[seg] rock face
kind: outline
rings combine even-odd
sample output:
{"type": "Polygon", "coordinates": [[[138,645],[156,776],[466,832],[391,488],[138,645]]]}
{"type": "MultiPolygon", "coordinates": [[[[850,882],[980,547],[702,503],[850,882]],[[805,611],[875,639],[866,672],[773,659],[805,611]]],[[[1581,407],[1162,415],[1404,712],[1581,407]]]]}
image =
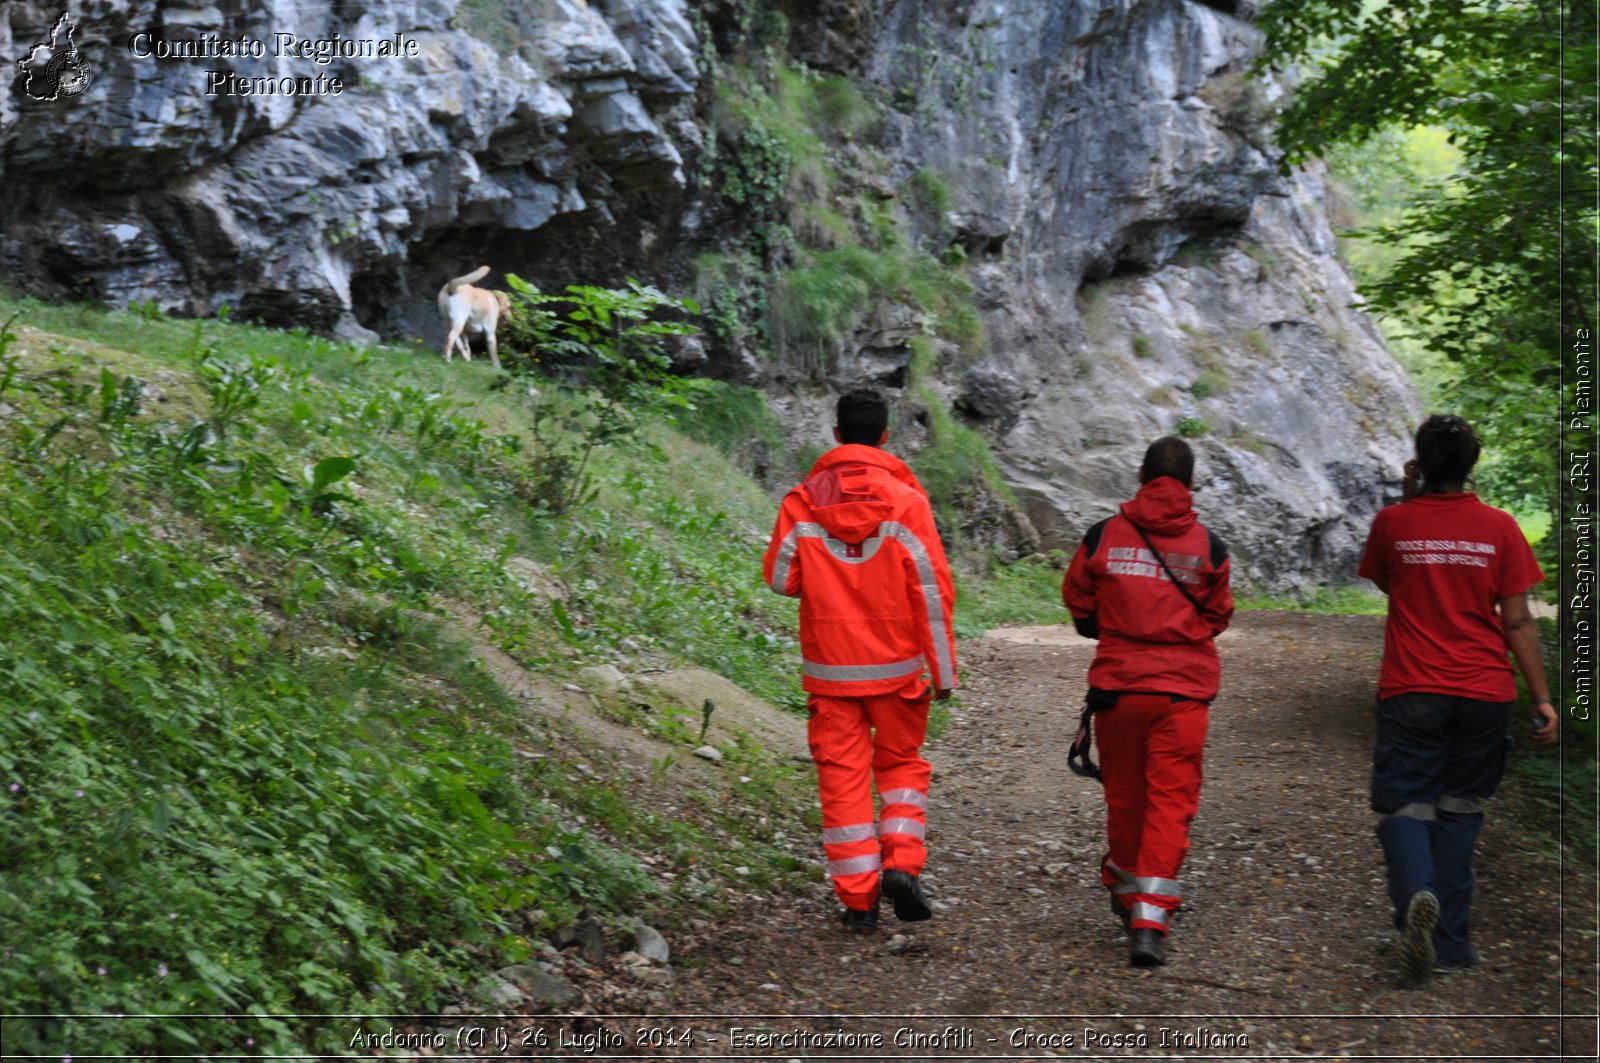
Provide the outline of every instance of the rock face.
{"type": "MultiPolygon", "coordinates": [[[[657,121],[695,85],[694,40],[682,0],[549,1],[528,5],[475,0],[374,0],[351,3],[236,0],[215,6],[138,0],[99,0],[82,9],[76,39],[94,74],[89,90],[73,100],[36,101],[14,91],[0,115],[0,267],[40,294],[97,299],[116,306],[143,299],[183,314],[210,314],[224,303],[244,316],[366,337],[368,325],[393,326],[396,301],[427,302],[439,284],[479,263],[434,260],[429,248],[474,229],[531,235],[559,215],[606,211],[590,189],[681,186],[683,157],[657,121]],[[394,55],[306,58],[303,41],[393,43],[394,55]],[[261,44],[262,55],[179,58],[162,55],[242,40],[261,44]],[[335,94],[318,76],[343,83],[335,94]]],[[[33,0],[18,0],[5,11],[12,39],[29,44],[47,33],[58,8],[33,0]]]]}
{"type": "Polygon", "coordinates": [[[940,393],[986,434],[1044,546],[1071,550],[1083,530],[1132,493],[1143,448],[1165,432],[1190,435],[1197,451],[1196,508],[1232,546],[1238,577],[1260,589],[1285,590],[1352,576],[1367,526],[1386,489],[1394,494],[1418,407],[1412,387],[1355,301],[1325,214],[1323,182],[1315,172],[1280,178],[1268,128],[1275,86],[1243,78],[1259,42],[1251,5],[1170,0],[1042,0],[1032,3],[910,0],[893,6],[867,70],[898,101],[888,134],[900,173],[931,167],[951,187],[947,227],[966,252],[987,334],[986,350],[969,364],[943,358],[940,393]]]}
{"type": "MultiPolygon", "coordinates": [[[[786,13],[790,55],[855,79],[884,114],[852,154],[881,163],[873,197],[889,202],[914,174],[933,173],[948,192],[939,217],[910,222],[925,251],[963,255],[986,338],[980,348],[938,347],[928,387],[910,395],[898,439],[912,450],[927,439],[926,403],[942,403],[987,439],[1025,513],[988,512],[979,519],[1010,552],[1074,545],[1081,530],[1130,494],[1143,446],[1167,431],[1191,435],[1199,454],[1197,506],[1234,548],[1237,572],[1263,590],[1312,585],[1352,574],[1363,531],[1384,491],[1396,488],[1417,399],[1353,300],[1324,212],[1318,175],[1279,176],[1269,140],[1273,87],[1241,77],[1258,43],[1249,2],[1173,0],[855,0],[691,5],[685,0],[221,0],[217,4],[90,0],[73,14],[91,85],[79,97],[35,101],[17,83],[0,105],[0,272],[25,291],[206,316],[226,303],[237,315],[357,337],[438,334],[432,302],[440,283],[485,262],[547,282],[616,281],[627,271],[682,290],[695,253],[740,239],[710,180],[709,112],[717,105],[697,58],[755,12],[786,13]],[[304,42],[390,42],[392,55],[307,57],[304,42]],[[263,53],[173,57],[171,51],[258,41],[263,53]]],[[[904,386],[921,321],[903,305],[883,298],[828,364],[697,346],[688,362],[765,387],[797,440],[819,442],[834,390],[860,378],[904,386]]],[[[0,18],[0,44],[12,60],[46,37],[60,10],[39,0],[13,0],[0,18]]]]}

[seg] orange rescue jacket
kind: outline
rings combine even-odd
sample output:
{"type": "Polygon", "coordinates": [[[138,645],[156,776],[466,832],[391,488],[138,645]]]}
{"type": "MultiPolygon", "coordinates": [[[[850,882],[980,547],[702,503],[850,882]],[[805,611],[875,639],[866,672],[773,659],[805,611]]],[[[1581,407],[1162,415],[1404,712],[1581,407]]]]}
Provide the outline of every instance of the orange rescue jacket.
{"type": "Polygon", "coordinates": [[[785,496],[763,565],[768,584],[776,593],[799,597],[803,688],[812,693],[841,696],[863,696],[901,689],[928,668],[937,689],[953,688],[957,681],[952,616],[956,591],[924,488],[903,461],[876,447],[845,443],[819,458],[805,481],[785,496]]]}

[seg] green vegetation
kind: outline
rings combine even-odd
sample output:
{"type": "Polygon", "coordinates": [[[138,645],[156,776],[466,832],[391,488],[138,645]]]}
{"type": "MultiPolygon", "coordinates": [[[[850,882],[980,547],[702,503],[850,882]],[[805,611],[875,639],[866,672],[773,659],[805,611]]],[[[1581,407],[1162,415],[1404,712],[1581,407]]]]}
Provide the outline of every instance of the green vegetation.
{"type": "Polygon", "coordinates": [[[1049,560],[1024,560],[1008,566],[990,562],[975,578],[963,581],[958,596],[955,625],[959,638],[977,637],[993,627],[1012,625],[1039,625],[1070,622],[1070,615],[1061,602],[1061,587],[1067,558],[1058,553],[1049,560]]]}
{"type": "Polygon", "coordinates": [[[1173,428],[1176,434],[1185,438],[1195,438],[1211,432],[1211,426],[1203,420],[1193,417],[1185,417],[1178,420],[1173,428]]]}
{"type": "Polygon", "coordinates": [[[592,396],[580,421],[567,420],[576,432],[556,433],[549,426],[562,412],[555,403],[537,403],[532,424],[533,439],[539,444],[540,458],[531,494],[550,514],[561,514],[581,499],[592,498],[588,464],[596,448],[630,439],[641,430],[643,416],[691,407],[689,396],[701,383],[673,375],[662,345],[664,338],[696,332],[692,324],[663,317],[699,313],[696,303],[672,299],[659,290],[630,279],[622,290],[570,284],[562,295],[545,294],[512,273],[507,276],[515,303],[506,327],[510,341],[528,351],[533,362],[555,372],[568,396],[592,396]],[[547,309],[553,305],[565,307],[564,312],[547,309]]]}
{"type": "Polygon", "coordinates": [[[711,382],[694,397],[694,409],[678,414],[677,428],[691,438],[715,447],[730,458],[746,452],[753,446],[763,446],[774,454],[781,454],[789,447],[785,430],[768,405],[765,393],[758,389],[718,381],[711,382]]]}
{"type": "Polygon", "coordinates": [[[1200,375],[1192,384],[1190,389],[1195,398],[1199,399],[1221,394],[1227,391],[1231,385],[1231,379],[1225,371],[1215,370],[1208,370],[1200,375]]]}
{"type": "Polygon", "coordinates": [[[1340,587],[1318,587],[1300,595],[1274,596],[1243,593],[1236,594],[1236,607],[1242,610],[1278,610],[1337,615],[1385,615],[1387,608],[1387,597],[1365,584],[1348,584],[1340,587]]]}
{"type": "Polygon", "coordinates": [[[1224,438],[1224,442],[1233,447],[1251,452],[1259,456],[1265,457],[1270,451],[1270,446],[1260,435],[1249,429],[1242,429],[1234,434],[1224,438]]]}
{"type": "Polygon", "coordinates": [[[899,196],[888,196],[872,158],[849,149],[880,120],[878,108],[852,81],[781,61],[772,51],[751,48],[754,25],[740,32],[733,56],[712,58],[717,96],[704,180],[733,206],[747,235],[741,245],[696,261],[697,288],[707,308],[710,340],[726,346],[777,352],[815,371],[823,370],[840,344],[880,306],[896,303],[914,308],[923,329],[975,352],[983,338],[970,284],[959,274],[965,256],[953,254],[941,232],[950,191],[936,171],[924,167],[906,181],[899,196]],[[913,244],[911,212],[931,216],[930,250],[913,244]]]}
{"type": "Polygon", "coordinates": [[[921,207],[930,212],[936,217],[941,217],[950,208],[951,198],[949,187],[936,171],[929,167],[922,167],[910,178],[909,187],[912,199],[921,207]]]}
{"type": "Polygon", "coordinates": [[[906,392],[925,404],[928,411],[929,444],[910,460],[911,467],[928,492],[951,551],[965,547],[959,531],[963,512],[971,509],[984,494],[1000,500],[1005,504],[1016,505],[1015,498],[983,436],[960,422],[926,383],[933,367],[934,350],[926,336],[912,340],[913,353],[906,392]]]}
{"type": "Polygon", "coordinates": [[[966,345],[975,345],[981,340],[981,324],[969,299],[972,287],[925,252],[911,252],[899,247],[881,251],[857,245],[806,254],[803,264],[780,275],[773,291],[774,330],[781,343],[799,346],[838,343],[861,317],[864,308],[884,299],[908,302],[922,309],[926,327],[966,345]]]}
{"type": "MultiPolygon", "coordinates": [[[[737,859],[760,881],[782,881],[796,864],[763,821],[795,822],[795,772],[751,746],[729,751],[740,771],[773,784],[730,803],[715,790],[672,783],[683,819],[653,813],[624,777],[583,779],[566,770],[589,740],[553,712],[539,716],[500,686],[504,667],[559,678],[592,661],[693,662],[774,701],[796,704],[792,606],[765,591],[757,564],[772,505],[717,453],[648,418],[590,448],[581,505],[558,515],[541,487],[544,458],[579,446],[606,417],[606,382],[513,377],[402,350],[353,348],[304,334],[2,300],[19,317],[0,337],[1,620],[8,634],[0,651],[0,792],[10,856],[0,874],[0,998],[7,1012],[52,1010],[194,1016],[231,1012],[372,1013],[435,1008],[468,992],[482,972],[530,955],[529,930],[595,911],[714,904],[731,866],[724,831],[744,840],[737,859]],[[636,859],[645,851],[677,874],[669,886],[636,859]]],[[[68,1040],[81,1051],[170,1055],[234,1044],[222,1019],[7,1023],[7,1050],[39,1051],[68,1040]]],[[[314,1021],[264,1020],[262,1052],[332,1047],[314,1021]]],[[[663,710],[641,725],[679,745],[693,739],[663,710]]],[[[640,294],[588,292],[589,307],[640,294]]]]}
{"type": "Polygon", "coordinates": [[[764,349],[769,343],[767,321],[768,289],[760,258],[750,250],[720,253],[708,252],[695,257],[696,296],[702,309],[707,338],[728,350],[744,348],[764,349]]]}
{"type": "Polygon", "coordinates": [[[1367,195],[1384,186],[1393,209],[1361,220],[1367,238],[1384,250],[1356,260],[1369,305],[1443,363],[1431,397],[1476,422],[1496,453],[1482,468],[1480,483],[1500,503],[1557,513],[1555,462],[1547,427],[1557,422],[1559,360],[1551,354],[1550,314],[1559,307],[1565,344],[1578,328],[1593,330],[1592,307],[1582,293],[1593,291],[1595,250],[1594,9],[1588,2],[1574,3],[1563,25],[1556,4],[1437,0],[1405,5],[1350,5],[1321,0],[1288,0],[1262,12],[1274,65],[1325,53],[1318,76],[1299,87],[1279,137],[1292,159],[1327,151],[1360,152],[1357,187],[1367,195]]]}

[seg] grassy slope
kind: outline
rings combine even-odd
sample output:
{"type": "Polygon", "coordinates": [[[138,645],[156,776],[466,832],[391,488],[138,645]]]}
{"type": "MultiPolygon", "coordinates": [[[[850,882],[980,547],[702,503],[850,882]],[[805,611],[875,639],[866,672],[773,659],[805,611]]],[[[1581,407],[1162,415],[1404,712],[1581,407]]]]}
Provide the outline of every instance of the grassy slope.
{"type": "MultiPolygon", "coordinates": [[[[636,446],[599,455],[594,500],[564,518],[542,514],[524,502],[538,471],[539,447],[525,432],[531,399],[478,364],[446,366],[421,350],[355,349],[304,335],[213,323],[202,325],[0,300],[0,315],[22,310],[0,387],[0,700],[0,819],[6,856],[0,876],[0,1010],[136,1013],[329,1012],[431,1008],[452,999],[481,972],[528,956],[533,934],[586,908],[615,912],[714,906],[734,863],[749,869],[740,884],[780,882],[798,867],[776,824],[796,825],[805,791],[800,772],[750,745],[730,749],[732,774],[757,779],[735,802],[711,783],[674,790],[675,815],[657,813],[646,784],[614,772],[588,779],[567,769],[590,751],[583,734],[533,721],[477,661],[469,641],[486,640],[538,675],[572,680],[581,666],[701,664],[773,700],[793,702],[793,606],[764,591],[758,565],[773,507],[717,450],[655,425],[636,446]],[[318,462],[349,457],[354,470],[339,482],[318,482],[318,462]],[[566,587],[561,605],[528,584],[566,587]],[[667,857],[647,873],[637,854],[667,857]]],[[[164,1051],[229,1044],[223,1022],[7,1026],[6,1050],[164,1051]]],[[[681,710],[613,698],[603,704],[619,720],[692,748],[699,721],[681,710]]],[[[318,1040],[314,1028],[283,1024],[272,1047],[294,1052],[318,1040]]]]}

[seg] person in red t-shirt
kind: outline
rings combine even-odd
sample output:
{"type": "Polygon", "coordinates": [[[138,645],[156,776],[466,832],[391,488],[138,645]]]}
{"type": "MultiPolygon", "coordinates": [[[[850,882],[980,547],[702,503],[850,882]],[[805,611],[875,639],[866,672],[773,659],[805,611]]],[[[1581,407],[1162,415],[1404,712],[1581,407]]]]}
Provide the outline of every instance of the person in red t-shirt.
{"type": "Polygon", "coordinates": [[[1528,605],[1528,590],[1545,578],[1513,517],[1481,502],[1463,487],[1479,455],[1480,441],[1460,417],[1435,415],[1418,428],[1415,459],[1406,463],[1402,503],[1382,509],[1375,517],[1358,571],[1390,596],[1379,682],[1371,807],[1383,816],[1376,830],[1384,850],[1406,978],[1420,983],[1436,970],[1468,969],[1478,962],[1469,940],[1473,849],[1484,818],[1479,803],[1495,791],[1503,772],[1516,687],[1506,650],[1514,657],[1534,699],[1534,742],[1547,745],[1557,741],[1557,720],[1544,675],[1538,635],[1528,605]]]}

